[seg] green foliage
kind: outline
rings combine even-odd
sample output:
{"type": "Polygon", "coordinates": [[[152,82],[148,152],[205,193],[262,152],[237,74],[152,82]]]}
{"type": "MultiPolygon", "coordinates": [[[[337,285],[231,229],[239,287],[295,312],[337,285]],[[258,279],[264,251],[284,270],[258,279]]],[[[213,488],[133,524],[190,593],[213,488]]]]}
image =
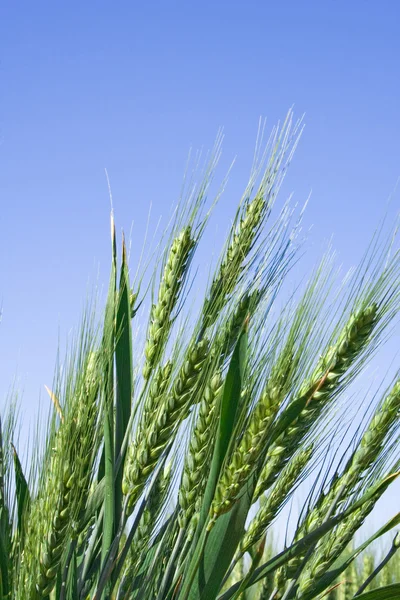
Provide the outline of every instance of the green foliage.
{"type": "Polygon", "coordinates": [[[295,289],[282,305],[280,291],[295,261],[301,219],[292,225],[293,212],[286,205],[272,225],[268,225],[278,191],[298,141],[302,123],[293,124],[290,112],[282,127],[274,130],[264,152],[257,152],[253,169],[217,265],[202,296],[190,305],[196,252],[215,204],[204,211],[220,149],[219,140],[201,184],[180,201],[166,233],[153,272],[141,268],[131,282],[125,241],[119,262],[113,215],[111,221],[112,254],[110,283],[103,317],[98,324],[91,316],[85,317],[80,334],[49,394],[54,404],[46,428],[40,423],[41,436],[26,468],[16,449],[14,412],[9,409],[0,426],[0,600],[123,600],[250,600],[399,598],[400,564],[397,560],[400,534],[395,534],[389,553],[374,561],[368,545],[399,525],[400,515],[396,515],[357,548],[356,532],[398,475],[400,380],[398,374],[365,414],[364,426],[351,430],[344,446],[336,424],[347,417],[346,393],[356,378],[366,391],[365,368],[393,328],[399,308],[400,256],[381,235],[374,239],[359,268],[337,285],[331,259],[325,256],[304,287],[295,289]],[[273,536],[274,524],[300,485],[311,492],[283,549],[273,536]]]}

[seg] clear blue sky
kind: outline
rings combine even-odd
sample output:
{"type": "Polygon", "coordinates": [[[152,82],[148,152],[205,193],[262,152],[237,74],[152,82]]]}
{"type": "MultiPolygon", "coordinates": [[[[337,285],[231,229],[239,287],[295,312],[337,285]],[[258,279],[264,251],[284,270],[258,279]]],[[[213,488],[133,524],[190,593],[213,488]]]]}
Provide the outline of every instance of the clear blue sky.
{"type": "Polygon", "coordinates": [[[4,314],[0,328],[0,397],[3,401],[15,374],[25,392],[22,405],[28,417],[36,412],[43,384],[51,382],[59,334],[64,341],[69,330],[78,323],[89,281],[107,284],[109,257],[109,197],[103,168],[107,168],[111,181],[118,229],[128,231],[135,220],[133,245],[141,245],[149,204],[153,202],[153,215],[165,214],[179,194],[188,148],[211,147],[219,126],[226,132],[220,178],[235,155],[238,159],[214,227],[224,230],[248,176],[259,116],[266,116],[271,127],[293,105],[297,116],[306,113],[306,129],[287,179],[285,191],[294,191],[300,203],[313,191],[305,223],[314,226],[309,245],[313,260],[320,252],[323,241],[332,235],[345,266],[358,261],[400,173],[400,120],[399,37],[400,5],[397,0],[249,1],[200,2],[3,2],[0,8],[0,298],[4,314]]]}

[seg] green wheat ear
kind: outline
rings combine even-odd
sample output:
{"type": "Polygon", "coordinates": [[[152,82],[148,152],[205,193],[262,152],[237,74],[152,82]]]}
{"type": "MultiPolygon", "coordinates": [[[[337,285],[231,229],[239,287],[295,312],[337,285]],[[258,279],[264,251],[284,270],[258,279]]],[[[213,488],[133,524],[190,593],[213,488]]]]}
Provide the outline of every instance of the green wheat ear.
{"type": "Polygon", "coordinates": [[[143,369],[143,375],[145,379],[149,378],[155,365],[161,356],[165,347],[172,324],[171,316],[179,296],[189,260],[190,254],[195,244],[190,227],[186,227],[181,232],[174,240],[171,247],[164,270],[159,289],[157,303],[152,306],[149,326],[145,350],[145,356],[146,360],[143,369]]]}
{"type": "MultiPolygon", "coordinates": [[[[375,501],[368,501],[350,517],[341,523],[336,530],[327,537],[316,550],[306,567],[299,578],[299,598],[312,598],[310,592],[315,586],[315,582],[323,576],[334,562],[342,553],[353,538],[356,532],[363,523],[374,507],[375,501]]],[[[297,560],[295,565],[290,565],[292,569],[298,566],[297,560]]]]}
{"type": "Polygon", "coordinates": [[[99,388],[98,370],[99,366],[99,355],[92,351],[88,355],[82,366],[81,377],[69,388],[64,391],[69,398],[69,412],[62,417],[59,428],[53,437],[49,460],[46,464],[47,469],[42,485],[41,494],[32,504],[30,511],[30,525],[27,532],[24,551],[25,567],[32,570],[31,577],[23,582],[24,593],[28,598],[36,593],[41,597],[46,597],[54,588],[68,538],[76,538],[79,534],[79,517],[85,505],[91,479],[92,466],[98,442],[96,431],[97,427],[98,407],[97,400],[99,388]]]}
{"type": "Polygon", "coordinates": [[[75,483],[73,475],[68,469],[64,474],[62,484],[57,494],[49,498],[47,502],[56,503],[56,508],[50,530],[42,546],[39,562],[40,566],[40,573],[36,585],[36,589],[40,596],[45,597],[51,592],[54,587],[57,573],[64,547],[67,531],[69,525],[71,508],[73,493],[71,490],[75,483]]]}
{"type": "Polygon", "coordinates": [[[296,420],[278,439],[268,452],[265,461],[265,465],[261,473],[255,494],[256,498],[273,484],[277,476],[321,413],[326,405],[332,398],[347,370],[359,356],[367,345],[377,319],[377,305],[373,304],[352,314],[337,341],[320,359],[314,373],[301,387],[298,397],[307,399],[307,404],[296,420]]]}
{"type": "Polygon", "coordinates": [[[243,215],[240,220],[220,265],[219,269],[212,282],[210,292],[206,302],[204,311],[207,316],[207,325],[212,324],[215,320],[223,307],[226,299],[234,289],[243,269],[243,263],[253,246],[268,204],[261,194],[246,204],[243,215]]]}
{"type": "Polygon", "coordinates": [[[307,448],[299,452],[285,467],[280,474],[270,492],[265,499],[253,520],[250,523],[246,533],[243,538],[240,546],[240,550],[242,554],[249,550],[255,544],[260,541],[262,537],[294,489],[298,480],[302,477],[302,471],[308,463],[313,453],[313,444],[307,448]]]}
{"type": "Polygon", "coordinates": [[[274,418],[278,411],[284,395],[287,382],[285,372],[281,372],[281,365],[278,366],[262,392],[260,399],[251,414],[245,431],[230,461],[224,468],[217,486],[210,512],[210,518],[209,529],[211,529],[219,516],[225,512],[229,511],[244,483],[254,469],[263,450],[264,444],[274,418]]]}
{"type": "Polygon", "coordinates": [[[201,372],[209,351],[209,342],[204,339],[190,348],[177,377],[174,381],[170,390],[164,394],[164,398],[155,415],[147,416],[147,421],[141,424],[141,430],[145,435],[129,446],[124,468],[123,487],[123,494],[128,497],[129,506],[133,508],[135,502],[143,489],[147,479],[154,469],[162,453],[173,436],[174,431],[182,419],[186,418],[188,409],[195,401],[194,394],[199,383],[201,372]]]}
{"type": "Polygon", "coordinates": [[[298,531],[298,535],[304,535],[322,523],[324,517],[328,512],[333,503],[341,504],[348,498],[349,492],[361,480],[363,475],[378,458],[384,442],[393,426],[398,419],[400,403],[400,382],[396,382],[382,404],[377,409],[359,443],[340,476],[333,481],[327,493],[321,496],[318,503],[306,516],[298,531]]]}
{"type": "Polygon", "coordinates": [[[210,451],[214,442],[215,426],[216,422],[215,411],[218,397],[221,391],[223,381],[220,373],[216,372],[210,379],[204,390],[203,398],[200,404],[198,416],[191,438],[183,469],[181,485],[179,492],[180,511],[178,517],[178,521],[181,528],[185,527],[192,519],[196,511],[196,506],[200,505],[205,488],[207,477],[207,471],[211,458],[210,451]]]}

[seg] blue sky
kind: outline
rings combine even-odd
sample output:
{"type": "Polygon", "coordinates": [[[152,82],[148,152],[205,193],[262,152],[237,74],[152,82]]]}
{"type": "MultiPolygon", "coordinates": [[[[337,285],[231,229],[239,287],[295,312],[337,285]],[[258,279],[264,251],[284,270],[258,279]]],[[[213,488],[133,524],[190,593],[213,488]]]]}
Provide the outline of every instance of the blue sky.
{"type": "MultiPolygon", "coordinates": [[[[224,127],[225,137],[220,179],[235,156],[235,167],[211,231],[225,231],[249,172],[259,117],[266,116],[270,127],[293,105],[297,117],[305,113],[306,129],[285,184],[284,195],[292,191],[300,204],[313,190],[304,225],[313,227],[308,246],[312,261],[320,254],[325,240],[334,234],[334,242],[345,268],[358,261],[400,176],[399,4],[396,0],[362,0],[210,2],[198,2],[7,2],[0,7],[0,297],[3,313],[0,329],[0,397],[3,401],[15,375],[24,394],[21,406],[28,419],[36,413],[44,383],[51,382],[58,343],[79,321],[88,286],[107,283],[109,259],[109,200],[104,168],[110,176],[118,229],[129,232],[133,221],[133,255],[141,244],[150,202],[154,218],[167,215],[174,200],[178,198],[188,149],[211,148],[218,128],[224,127]]],[[[399,194],[394,194],[392,214],[399,209],[399,194]]]]}

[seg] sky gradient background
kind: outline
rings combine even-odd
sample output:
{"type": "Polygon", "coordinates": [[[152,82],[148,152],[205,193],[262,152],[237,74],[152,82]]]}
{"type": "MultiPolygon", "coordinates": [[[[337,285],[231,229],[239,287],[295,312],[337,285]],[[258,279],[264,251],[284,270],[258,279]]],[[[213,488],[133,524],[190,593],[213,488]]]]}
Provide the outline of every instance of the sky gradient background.
{"type": "MultiPolygon", "coordinates": [[[[109,261],[109,198],[104,168],[110,177],[118,231],[130,231],[133,220],[132,255],[140,249],[151,202],[153,219],[169,214],[171,204],[178,198],[189,148],[210,148],[221,125],[225,134],[220,180],[234,157],[236,161],[226,192],[211,224],[211,251],[218,252],[232,214],[249,174],[259,117],[267,117],[270,129],[293,104],[296,117],[305,113],[306,128],[283,190],[283,200],[291,191],[300,204],[312,193],[304,228],[313,226],[307,245],[311,263],[316,260],[331,235],[344,268],[357,263],[374,230],[400,174],[399,113],[400,4],[395,0],[360,0],[211,2],[188,2],[6,2],[0,6],[0,299],[3,314],[0,326],[0,402],[4,401],[15,375],[24,393],[21,406],[29,423],[37,412],[44,383],[51,383],[58,344],[79,321],[88,288],[107,285],[109,261]]],[[[394,215],[400,206],[397,192],[388,213],[394,215]]]]}

